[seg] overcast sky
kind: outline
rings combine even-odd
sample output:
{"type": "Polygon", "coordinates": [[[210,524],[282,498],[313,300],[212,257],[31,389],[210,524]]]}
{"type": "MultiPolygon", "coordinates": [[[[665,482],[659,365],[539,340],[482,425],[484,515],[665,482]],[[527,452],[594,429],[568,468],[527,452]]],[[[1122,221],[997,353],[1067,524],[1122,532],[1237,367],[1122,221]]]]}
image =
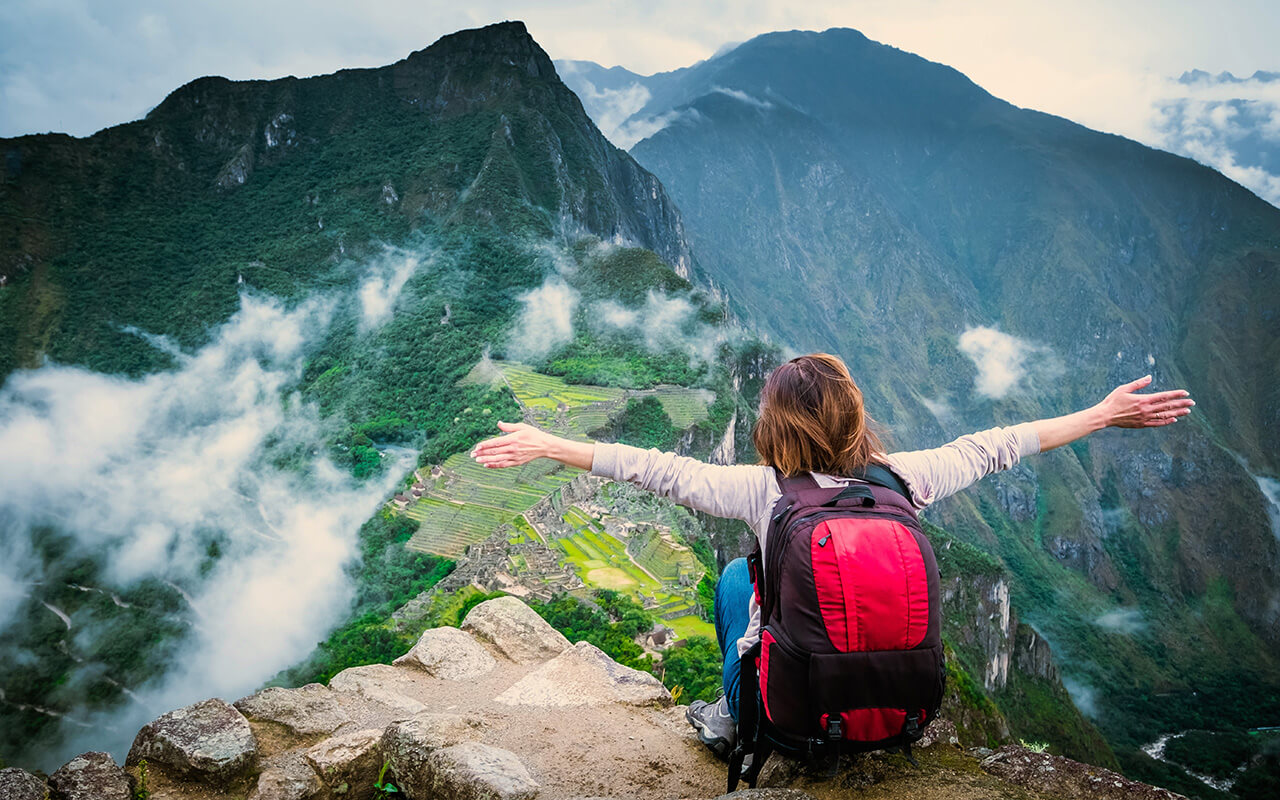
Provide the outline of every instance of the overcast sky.
{"type": "MultiPolygon", "coordinates": [[[[54,130],[84,136],[106,126],[138,118],[180,84],[212,73],[238,79],[313,75],[346,67],[388,64],[450,32],[506,19],[521,19],[553,58],[585,59],[647,73],[677,68],[707,57],[725,44],[773,30],[853,27],[874,39],[955,67],[994,94],[1016,104],[1066,116],[1091,127],[1186,152],[1189,148],[1168,142],[1199,137],[1197,158],[1223,160],[1225,143],[1245,117],[1220,106],[1228,98],[1254,102],[1248,124],[1270,126],[1271,142],[1280,144],[1280,82],[1233,85],[1227,98],[1218,87],[1210,100],[1173,81],[1186,70],[1229,71],[1242,78],[1259,70],[1280,71],[1280,3],[1275,0],[1167,1],[1064,0],[1053,4],[1006,0],[893,0],[784,2],[780,0],[608,0],[593,2],[509,2],[474,0],[466,5],[432,0],[352,0],[175,2],[146,0],[2,0],[0,14],[0,137],[54,130]],[[1190,97],[1201,106],[1179,107],[1178,135],[1168,133],[1168,103],[1190,97]]],[[[1265,195],[1276,170],[1248,163],[1213,164],[1265,195]]]]}

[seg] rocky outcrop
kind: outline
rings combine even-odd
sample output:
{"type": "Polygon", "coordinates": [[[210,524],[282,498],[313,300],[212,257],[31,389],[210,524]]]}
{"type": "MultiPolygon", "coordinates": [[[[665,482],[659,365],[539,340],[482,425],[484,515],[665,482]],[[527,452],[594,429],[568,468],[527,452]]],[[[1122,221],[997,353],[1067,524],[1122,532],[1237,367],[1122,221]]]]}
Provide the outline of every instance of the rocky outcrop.
{"type": "Polygon", "coordinates": [[[660,681],[651,674],[620,665],[590,643],[580,642],[524,677],[496,699],[500,703],[515,706],[576,706],[611,702],[629,705],[671,705],[671,695],[660,681]]]}
{"type": "Polygon", "coordinates": [[[126,775],[109,754],[102,752],[87,752],[69,761],[48,778],[50,800],[133,800],[133,792],[126,775]]]}
{"type": "Polygon", "coordinates": [[[328,734],[350,719],[333,697],[331,690],[321,684],[309,684],[295,689],[271,687],[236,702],[235,707],[249,719],[275,722],[282,725],[295,735],[328,734]]]}
{"type": "Polygon", "coordinates": [[[443,627],[425,631],[411,651],[393,662],[395,666],[407,665],[419,667],[435,677],[450,680],[464,680],[478,677],[491,671],[496,664],[492,656],[471,636],[457,628],[443,627]]]}
{"type": "Polygon", "coordinates": [[[317,797],[324,787],[314,769],[300,753],[290,753],[267,764],[259,776],[253,789],[248,796],[248,800],[306,800],[317,797]]]}
{"type": "Polygon", "coordinates": [[[164,714],[138,732],[125,763],[132,766],[145,759],[152,765],[160,766],[181,777],[223,786],[246,770],[259,751],[257,741],[246,719],[237,709],[216,697],[164,714]]]}
{"type": "Polygon", "coordinates": [[[10,800],[44,800],[47,796],[47,788],[45,782],[33,774],[21,769],[13,768],[0,769],[0,797],[10,800]]]}
{"type": "Polygon", "coordinates": [[[1063,800],[1186,800],[1183,796],[1170,791],[1130,780],[1113,771],[1081,763],[1045,752],[1036,752],[1020,746],[1007,745],[982,760],[981,765],[984,770],[1009,782],[1063,800]]]}
{"type": "MultiPolygon", "coordinates": [[[[915,797],[1016,798],[1027,800],[1120,795],[1089,794],[1115,785],[1133,797],[1171,798],[1096,768],[1018,748],[984,751],[985,762],[959,749],[956,728],[945,718],[933,724],[915,750],[921,766],[912,766],[900,755],[877,753],[845,758],[833,779],[775,754],[765,765],[758,788],[724,794],[726,769],[696,739],[683,713],[655,677],[620,665],[585,641],[570,647],[528,616],[533,613],[516,599],[505,597],[479,604],[467,618],[467,629],[431,632],[394,665],[368,665],[344,670],[326,686],[263,690],[231,706],[213,699],[162,716],[141,731],[129,760],[135,786],[141,782],[138,760],[148,758],[147,788],[153,800],[206,800],[213,797],[246,797],[250,800],[372,800],[387,783],[408,800],[589,800],[708,798],[744,800],[834,800],[875,787],[874,796],[890,800],[915,797]],[[482,672],[448,665],[451,650],[463,663],[475,665],[477,652],[489,660],[482,672]]],[[[72,761],[49,779],[50,797],[128,799],[128,784],[107,755],[90,753],[72,761]]],[[[45,781],[18,769],[0,771],[0,797],[43,800],[45,781]]]]}
{"type": "Polygon", "coordinates": [[[365,787],[371,787],[376,780],[382,761],[380,745],[384,730],[371,728],[331,737],[306,750],[304,757],[323,783],[335,794],[346,795],[356,789],[355,795],[363,794],[365,787]]]}
{"type": "Polygon", "coordinates": [[[517,663],[526,664],[541,661],[556,656],[571,646],[568,640],[520,600],[507,596],[481,603],[470,611],[462,624],[462,629],[493,645],[503,656],[517,663]]]}
{"type": "Polygon", "coordinates": [[[423,761],[419,771],[402,779],[402,788],[411,798],[430,798],[436,800],[533,800],[539,793],[540,785],[530,774],[519,758],[509,751],[478,742],[466,742],[430,752],[423,761]]]}

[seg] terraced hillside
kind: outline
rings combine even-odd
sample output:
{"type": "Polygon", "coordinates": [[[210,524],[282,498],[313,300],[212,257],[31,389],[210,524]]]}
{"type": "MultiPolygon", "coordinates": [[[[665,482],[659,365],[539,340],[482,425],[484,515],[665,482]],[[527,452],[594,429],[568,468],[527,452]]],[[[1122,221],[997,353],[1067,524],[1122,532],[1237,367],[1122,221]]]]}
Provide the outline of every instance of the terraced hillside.
{"type": "MultiPolygon", "coordinates": [[[[503,524],[514,524],[521,514],[583,472],[543,459],[516,469],[491,470],[478,465],[464,452],[451,455],[428,476],[421,469],[409,494],[398,495],[405,515],[419,522],[419,528],[407,545],[412,549],[453,558],[461,556],[469,546],[485,539],[503,524]]],[[[520,406],[526,421],[568,437],[583,440],[607,425],[612,417],[624,409],[628,398],[651,395],[660,401],[677,428],[684,429],[707,417],[708,391],[666,385],[647,390],[626,390],[610,387],[569,384],[559,378],[539,373],[524,364],[483,358],[459,383],[463,385],[479,385],[509,389],[520,406]]],[[[463,414],[489,414],[489,409],[467,408],[463,414]]]]}
{"type": "MultiPolygon", "coordinates": [[[[695,558],[682,558],[680,548],[668,548],[661,554],[655,554],[651,561],[661,561],[671,568],[646,569],[644,561],[633,557],[628,551],[626,537],[614,535],[607,530],[603,519],[610,517],[600,509],[571,506],[562,514],[567,533],[553,538],[553,544],[565,554],[568,561],[589,586],[622,592],[641,602],[682,638],[695,635],[715,637],[714,627],[700,617],[697,605],[695,588],[704,571],[695,558]],[[684,581],[663,579],[663,573],[682,574],[688,579],[684,581]]],[[[622,520],[612,518],[614,525],[622,520]]]]}

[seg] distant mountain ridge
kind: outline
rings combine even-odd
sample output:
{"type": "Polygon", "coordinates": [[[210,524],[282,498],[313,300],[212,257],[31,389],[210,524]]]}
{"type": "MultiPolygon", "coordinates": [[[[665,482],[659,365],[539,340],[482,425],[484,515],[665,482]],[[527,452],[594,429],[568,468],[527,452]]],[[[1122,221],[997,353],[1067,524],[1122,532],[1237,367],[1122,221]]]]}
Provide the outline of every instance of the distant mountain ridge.
{"type": "MultiPolygon", "coordinates": [[[[969,430],[1070,411],[1095,402],[1114,385],[1153,372],[1157,388],[1187,387],[1200,403],[1190,421],[1153,434],[1107,433],[1025,464],[931,510],[935,518],[1006,561],[1014,574],[1014,598],[1067,664],[1067,677],[1108,697],[1099,719],[1128,769],[1159,771],[1132,746],[1161,726],[1188,726],[1187,706],[1143,700],[1156,693],[1248,681],[1262,697],[1280,698],[1280,532],[1273,532],[1264,488],[1280,466],[1280,210],[1198,163],[1004,102],[952,69],[842,29],[766,33],[709,60],[675,72],[633,77],[633,111],[614,127],[645,133],[629,151],[661,179],[684,215],[690,242],[707,280],[722,288],[743,317],[799,351],[822,349],[844,354],[898,447],[930,446],[969,430]],[[1132,609],[1143,624],[1124,630],[1094,622],[1113,608],[1132,609]],[[998,369],[1009,384],[984,394],[978,380],[998,369]]],[[[598,80],[618,97],[627,90],[624,74],[577,63],[567,82],[598,80]]]]}

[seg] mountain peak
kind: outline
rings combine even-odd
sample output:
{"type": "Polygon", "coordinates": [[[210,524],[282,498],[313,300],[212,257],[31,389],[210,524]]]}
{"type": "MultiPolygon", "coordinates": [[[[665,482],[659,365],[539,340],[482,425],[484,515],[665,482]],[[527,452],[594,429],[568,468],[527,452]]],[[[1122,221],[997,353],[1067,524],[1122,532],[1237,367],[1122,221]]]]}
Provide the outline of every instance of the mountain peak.
{"type": "Polygon", "coordinates": [[[425,49],[414,52],[405,59],[407,63],[448,61],[451,66],[479,65],[487,68],[496,62],[521,66],[532,76],[550,79],[557,76],[550,58],[531,36],[522,21],[504,21],[479,28],[463,30],[442,37],[425,49]]]}

